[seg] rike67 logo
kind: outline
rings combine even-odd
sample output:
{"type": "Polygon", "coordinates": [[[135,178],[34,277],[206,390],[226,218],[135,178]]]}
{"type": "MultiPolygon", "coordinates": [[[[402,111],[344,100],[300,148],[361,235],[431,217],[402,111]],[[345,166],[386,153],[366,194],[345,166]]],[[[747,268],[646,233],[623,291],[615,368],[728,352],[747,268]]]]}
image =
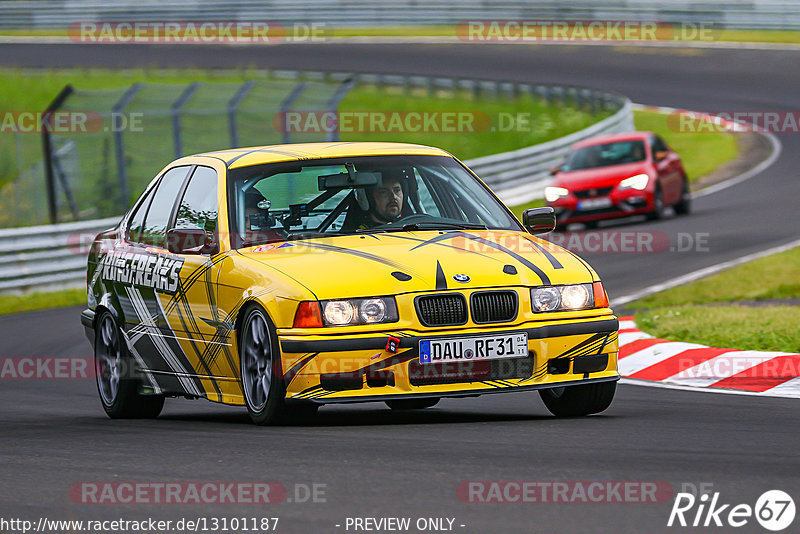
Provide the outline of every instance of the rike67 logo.
{"type": "Polygon", "coordinates": [[[691,493],[681,492],[677,494],[667,523],[667,527],[718,527],[737,528],[753,524],[753,519],[765,529],[776,532],[786,529],[793,523],[796,512],[795,504],[791,496],[780,490],[769,490],[762,494],[756,501],[754,506],[744,503],[737,504],[723,503],[719,492],[703,493],[698,497],[691,493]]]}

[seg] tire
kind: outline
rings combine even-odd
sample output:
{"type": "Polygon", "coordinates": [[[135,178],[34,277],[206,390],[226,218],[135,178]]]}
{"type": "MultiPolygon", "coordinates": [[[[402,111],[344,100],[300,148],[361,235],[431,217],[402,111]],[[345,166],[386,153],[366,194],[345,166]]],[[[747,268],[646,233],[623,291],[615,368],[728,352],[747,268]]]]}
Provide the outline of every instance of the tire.
{"type": "MultiPolygon", "coordinates": [[[[257,305],[249,308],[245,313],[241,326],[239,341],[241,384],[247,409],[251,419],[256,425],[268,425],[286,421],[293,414],[297,414],[305,410],[310,413],[311,409],[307,405],[287,406],[285,402],[285,385],[282,374],[282,368],[276,330],[264,309],[257,305]]],[[[314,414],[317,406],[312,405],[314,414]]]]}
{"type": "Polygon", "coordinates": [[[540,395],[545,405],[552,414],[558,417],[579,417],[602,412],[608,408],[613,400],[617,382],[604,382],[600,383],[572,386],[540,390],[540,395]]]}
{"type": "Polygon", "coordinates": [[[664,216],[664,207],[663,194],[661,190],[660,186],[656,186],[653,203],[654,205],[653,210],[646,215],[649,220],[661,220],[664,216]]]}
{"type": "Polygon", "coordinates": [[[101,403],[107,415],[112,419],[157,418],[163,408],[165,397],[158,395],[143,395],[139,393],[140,381],[135,373],[133,361],[122,338],[120,330],[113,315],[108,311],[103,311],[97,321],[95,331],[95,340],[94,344],[96,381],[101,403]]]}
{"type": "Polygon", "coordinates": [[[422,398],[418,399],[405,399],[389,400],[385,401],[386,404],[390,409],[403,411],[410,410],[419,410],[435,406],[440,400],[440,398],[422,398]]]}
{"type": "Polygon", "coordinates": [[[691,197],[689,187],[688,180],[684,175],[683,179],[681,196],[679,202],[674,206],[674,210],[677,215],[686,215],[690,213],[691,209],[691,197]]]}

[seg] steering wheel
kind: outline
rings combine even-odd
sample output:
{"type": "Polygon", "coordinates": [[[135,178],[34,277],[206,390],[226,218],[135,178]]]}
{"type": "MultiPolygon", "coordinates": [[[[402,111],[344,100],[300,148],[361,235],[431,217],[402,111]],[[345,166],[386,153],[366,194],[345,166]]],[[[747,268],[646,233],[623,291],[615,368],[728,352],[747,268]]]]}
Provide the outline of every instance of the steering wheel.
{"type": "Polygon", "coordinates": [[[412,224],[416,222],[420,222],[424,220],[429,221],[437,218],[428,214],[422,213],[415,213],[400,218],[393,221],[379,226],[379,227],[394,226],[403,226],[407,224],[412,224]]]}

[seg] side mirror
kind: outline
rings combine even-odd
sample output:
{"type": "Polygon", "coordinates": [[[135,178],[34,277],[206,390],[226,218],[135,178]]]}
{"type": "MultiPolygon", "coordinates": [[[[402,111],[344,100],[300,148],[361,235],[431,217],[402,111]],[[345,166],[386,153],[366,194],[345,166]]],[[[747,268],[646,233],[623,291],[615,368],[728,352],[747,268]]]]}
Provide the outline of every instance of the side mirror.
{"type": "Polygon", "coordinates": [[[555,176],[561,169],[562,165],[559,164],[550,168],[549,172],[551,176],[555,176]]]}
{"type": "Polygon", "coordinates": [[[662,161],[668,157],[668,151],[659,151],[655,152],[655,161],[662,161]]]}
{"type": "Polygon", "coordinates": [[[526,210],[523,213],[523,225],[529,233],[536,235],[550,232],[554,230],[556,225],[556,216],[553,208],[549,207],[540,207],[526,210]]]}
{"type": "Polygon", "coordinates": [[[203,229],[172,229],[167,232],[166,237],[166,248],[171,252],[177,254],[211,254],[216,252],[217,247],[214,241],[214,235],[204,230],[203,229]]]}

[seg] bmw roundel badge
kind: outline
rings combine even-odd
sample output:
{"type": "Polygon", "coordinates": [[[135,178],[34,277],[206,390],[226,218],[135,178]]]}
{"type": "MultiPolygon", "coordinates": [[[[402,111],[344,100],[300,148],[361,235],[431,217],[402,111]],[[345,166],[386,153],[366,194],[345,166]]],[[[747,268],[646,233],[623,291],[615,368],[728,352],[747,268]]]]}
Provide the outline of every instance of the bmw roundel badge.
{"type": "Polygon", "coordinates": [[[468,275],[464,274],[457,274],[452,277],[456,282],[465,283],[469,282],[471,279],[468,275]]]}

